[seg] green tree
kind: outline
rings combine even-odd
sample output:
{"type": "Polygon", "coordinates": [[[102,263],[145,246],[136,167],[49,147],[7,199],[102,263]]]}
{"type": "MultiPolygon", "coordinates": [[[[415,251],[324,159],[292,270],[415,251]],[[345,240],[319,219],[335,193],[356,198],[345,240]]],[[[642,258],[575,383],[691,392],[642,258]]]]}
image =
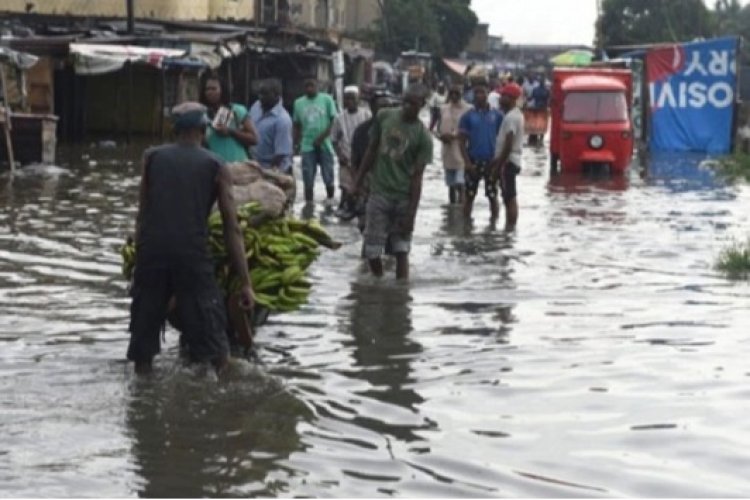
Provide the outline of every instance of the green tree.
{"type": "Polygon", "coordinates": [[[715,28],[716,34],[720,36],[741,36],[750,41],[750,4],[742,6],[738,0],[717,0],[713,11],[715,28]]]}
{"type": "Polygon", "coordinates": [[[381,22],[375,38],[379,50],[394,56],[402,51],[416,49],[438,55],[456,55],[462,51],[471,37],[478,22],[477,15],[470,9],[470,0],[378,0],[381,11],[381,22]]]}
{"type": "Polygon", "coordinates": [[[719,34],[727,34],[734,33],[736,34],[740,32],[740,17],[742,13],[742,7],[738,0],[716,0],[713,13],[715,30],[719,34]]]}
{"type": "Polygon", "coordinates": [[[443,55],[451,57],[456,56],[465,49],[477,26],[478,22],[478,18],[474,11],[470,7],[471,0],[433,0],[430,3],[435,14],[439,27],[442,43],[443,55]]]}
{"type": "Polygon", "coordinates": [[[604,0],[597,24],[597,45],[604,47],[608,46],[687,41],[700,37],[711,37],[714,33],[714,18],[702,0],[604,0]]]}

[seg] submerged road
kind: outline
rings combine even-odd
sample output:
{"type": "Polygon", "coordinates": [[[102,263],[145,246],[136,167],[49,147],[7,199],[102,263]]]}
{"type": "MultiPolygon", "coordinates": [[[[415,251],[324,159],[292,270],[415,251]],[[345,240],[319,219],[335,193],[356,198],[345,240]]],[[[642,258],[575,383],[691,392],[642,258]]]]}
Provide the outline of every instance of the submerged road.
{"type": "Polygon", "coordinates": [[[623,179],[549,178],[545,149],[527,149],[519,184],[521,215],[518,232],[509,235],[489,224],[485,200],[478,201],[473,225],[464,224],[457,208],[447,206],[440,164],[429,167],[414,243],[413,280],[407,285],[375,281],[362,272],[358,230],[323,213],[323,224],[346,245],[338,252],[325,252],[313,269],[315,288],[310,304],[298,313],[274,317],[259,333],[261,367],[235,363],[228,381],[217,381],[199,369],[185,369],[177,362],[176,335],[170,332],[154,380],[138,381],[126,363],[128,301],[119,271],[118,245],[131,229],[137,200],[136,150],[95,148],[62,153],[61,169],[26,169],[12,181],[0,176],[0,496],[528,496],[750,496],[750,422],[747,418],[750,379],[750,285],[728,283],[711,269],[716,255],[730,240],[750,235],[750,187],[726,185],[689,157],[655,159],[642,177],[636,167],[623,179]]]}

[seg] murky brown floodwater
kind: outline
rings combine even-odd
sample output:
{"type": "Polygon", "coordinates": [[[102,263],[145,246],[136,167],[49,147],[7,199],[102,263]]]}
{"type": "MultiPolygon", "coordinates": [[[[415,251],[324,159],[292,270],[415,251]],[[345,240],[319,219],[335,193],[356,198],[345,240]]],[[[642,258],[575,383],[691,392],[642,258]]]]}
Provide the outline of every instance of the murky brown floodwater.
{"type": "Polygon", "coordinates": [[[236,366],[228,383],[178,366],[175,334],[170,334],[154,380],[138,381],[124,361],[128,302],[119,272],[118,246],[133,226],[137,181],[133,152],[95,148],[61,155],[65,171],[25,171],[12,182],[0,176],[0,496],[270,496],[750,496],[750,365],[750,285],[726,283],[710,269],[715,255],[731,238],[750,234],[750,188],[726,186],[685,157],[657,162],[644,180],[635,169],[624,182],[548,178],[545,151],[526,150],[526,168],[519,182],[521,214],[520,230],[511,236],[488,226],[484,201],[478,202],[476,225],[465,228],[457,211],[444,206],[446,196],[439,167],[430,168],[416,234],[412,284],[376,283],[362,273],[357,230],[325,216],[323,221],[346,246],[337,253],[326,253],[313,269],[316,288],[311,304],[299,313],[277,317],[259,333],[262,367],[236,366]]]}

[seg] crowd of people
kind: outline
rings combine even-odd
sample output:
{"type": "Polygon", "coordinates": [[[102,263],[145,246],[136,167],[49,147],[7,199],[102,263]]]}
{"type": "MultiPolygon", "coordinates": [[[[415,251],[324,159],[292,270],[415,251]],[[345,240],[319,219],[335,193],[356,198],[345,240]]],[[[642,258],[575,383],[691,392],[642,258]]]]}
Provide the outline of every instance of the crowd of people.
{"type": "Polygon", "coordinates": [[[411,240],[417,217],[425,169],[433,162],[433,138],[439,139],[450,203],[463,203],[465,217],[471,217],[474,200],[482,185],[490,206],[491,218],[500,217],[499,197],[505,207],[507,231],[515,228],[518,218],[516,177],[521,170],[524,121],[519,105],[526,95],[523,86],[509,80],[500,88],[491,88],[486,79],[472,81],[470,102],[466,101],[463,87],[439,85],[434,93],[420,83],[408,88],[400,101],[386,92],[371,91],[365,96],[370,108],[362,107],[359,87],[345,87],[341,112],[330,95],[319,90],[316,79],[305,80],[304,94],[294,101],[291,116],[282,101],[280,84],[271,80],[260,84],[258,100],[249,108],[230,101],[227,86],[219,77],[211,76],[202,83],[200,103],[185,103],[173,109],[174,142],[145,152],[136,227],[137,262],[132,289],[131,340],[128,355],[140,372],[149,372],[153,358],[159,351],[159,334],[170,298],[176,296],[182,332],[195,361],[210,360],[220,369],[227,361],[228,349],[223,331],[226,321],[222,298],[214,280],[207,245],[207,215],[217,201],[224,223],[225,241],[241,284],[240,305],[250,311],[255,303],[231,189],[231,175],[226,164],[252,159],[265,168],[293,175],[293,156],[300,154],[304,200],[312,204],[318,168],[326,190],[326,206],[333,209],[336,192],[334,168],[337,163],[340,195],[337,214],[344,222],[356,219],[363,235],[362,254],[374,276],[383,276],[383,255],[395,256],[397,279],[408,280],[411,240]],[[429,104],[431,116],[429,127],[420,120],[420,111],[429,104]],[[492,104],[493,92],[499,95],[497,108],[492,104]]]}
{"type": "Polygon", "coordinates": [[[450,203],[462,204],[466,218],[471,218],[476,197],[482,185],[489,204],[491,218],[495,221],[499,216],[500,210],[499,197],[501,197],[506,210],[506,230],[514,229],[518,219],[516,176],[521,170],[521,152],[525,130],[522,109],[545,110],[549,107],[550,93],[548,85],[543,76],[522,78],[516,83],[513,75],[505,75],[501,79],[490,82],[485,76],[474,78],[464,85],[454,85],[446,92],[445,84],[439,83],[434,90],[430,103],[431,117],[430,130],[435,132],[442,144],[442,160],[450,203]]]}
{"type": "MultiPolygon", "coordinates": [[[[211,120],[205,139],[207,147],[227,162],[247,160],[250,156],[264,167],[292,174],[293,154],[300,153],[304,201],[313,202],[316,177],[319,169],[326,192],[326,206],[334,207],[336,192],[336,164],[338,168],[339,201],[337,215],[347,221],[359,217],[360,226],[367,227],[367,196],[359,196],[355,182],[356,172],[363,166],[370,137],[364,133],[370,130],[375,117],[372,110],[361,106],[360,88],[354,86],[344,88],[343,107],[340,113],[332,96],[319,90],[315,79],[305,81],[304,95],[294,100],[291,116],[282,103],[280,84],[271,80],[260,85],[259,98],[249,111],[240,104],[229,102],[226,85],[218,78],[210,77],[204,83],[200,96],[211,120]],[[216,120],[223,108],[232,119],[222,122],[216,120]],[[354,140],[360,126],[359,140],[354,140]]],[[[450,203],[462,203],[466,217],[471,217],[476,196],[482,187],[489,202],[491,218],[498,219],[500,212],[500,197],[506,209],[506,229],[513,230],[518,218],[515,176],[521,169],[520,148],[524,131],[521,108],[546,109],[550,96],[544,77],[520,77],[517,83],[510,74],[491,82],[486,78],[472,78],[469,84],[448,86],[440,81],[431,93],[421,90],[430,112],[428,130],[442,142],[441,156],[450,203]]],[[[392,105],[394,100],[384,104],[381,94],[366,95],[374,108],[392,105]]],[[[397,154],[383,149],[376,157],[397,154]]],[[[379,176],[377,168],[372,176],[379,176]]]]}

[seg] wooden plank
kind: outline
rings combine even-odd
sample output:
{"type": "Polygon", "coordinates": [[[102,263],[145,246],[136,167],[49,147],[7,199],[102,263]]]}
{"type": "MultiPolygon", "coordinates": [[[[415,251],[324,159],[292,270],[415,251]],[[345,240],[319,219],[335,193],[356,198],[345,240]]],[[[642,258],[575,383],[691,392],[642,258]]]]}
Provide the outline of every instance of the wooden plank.
{"type": "Polygon", "coordinates": [[[48,57],[41,57],[35,66],[27,70],[26,77],[28,92],[28,102],[29,108],[32,113],[47,114],[54,114],[54,72],[52,59],[48,57]]]}

